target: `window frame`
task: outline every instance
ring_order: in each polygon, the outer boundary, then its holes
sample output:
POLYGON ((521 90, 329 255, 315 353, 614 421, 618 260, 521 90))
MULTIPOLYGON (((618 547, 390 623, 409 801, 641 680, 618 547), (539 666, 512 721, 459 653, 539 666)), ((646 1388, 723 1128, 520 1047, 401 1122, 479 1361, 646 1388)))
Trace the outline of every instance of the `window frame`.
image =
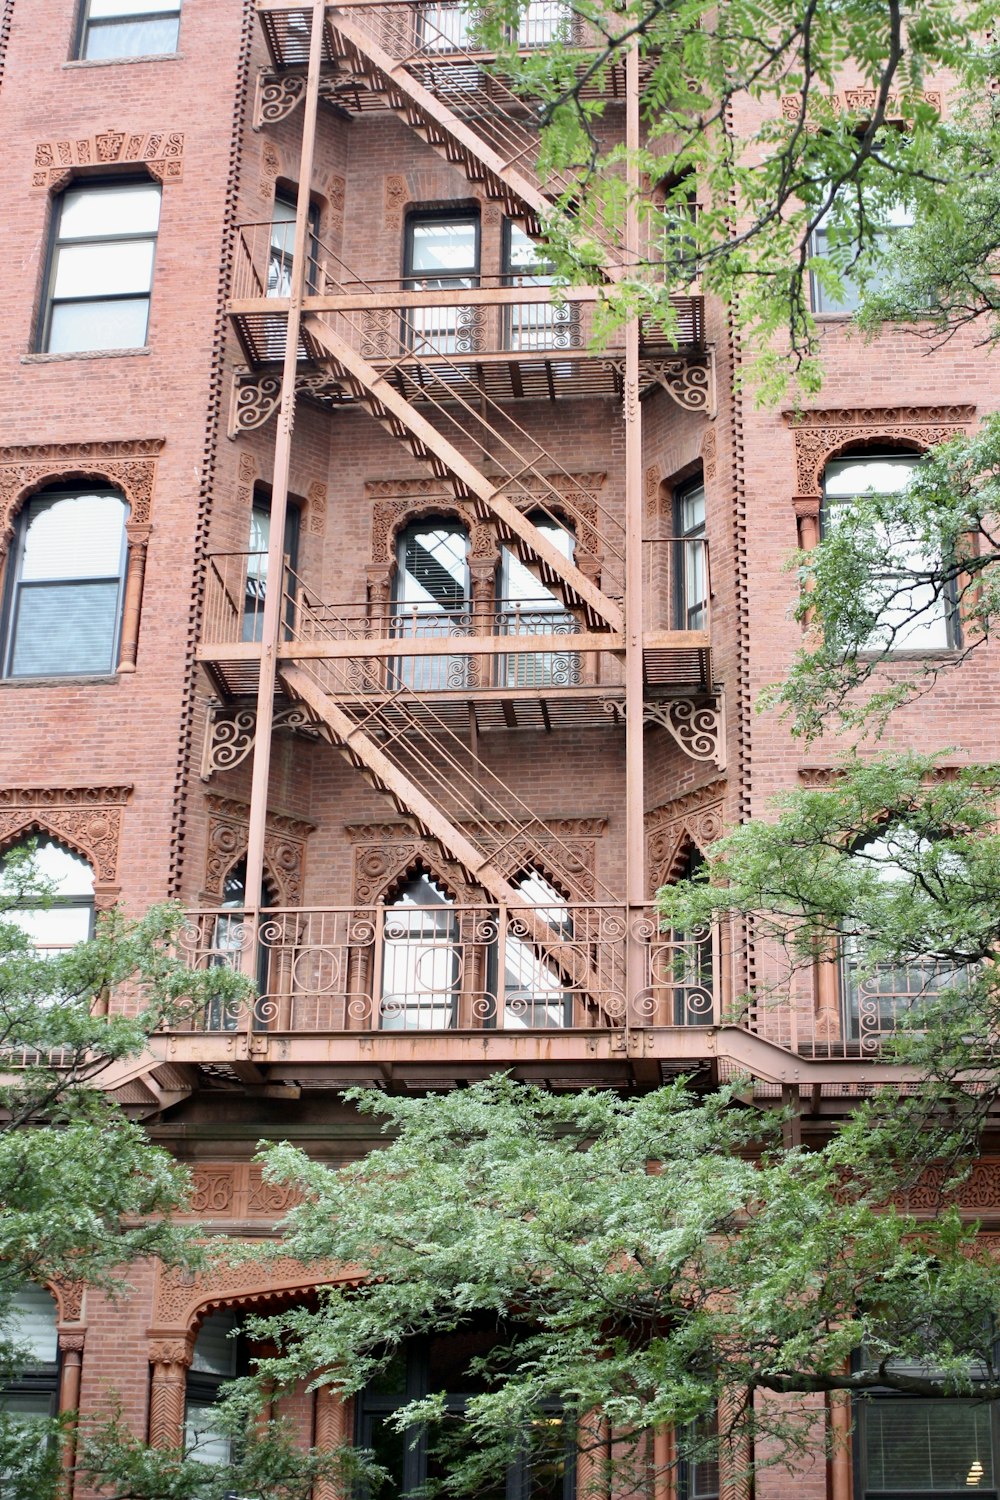
POLYGON ((73 60, 100 63, 111 63, 139 58, 166 58, 176 56, 178 51, 182 6, 182 0, 174 0, 173 5, 167 0, 156 11, 144 12, 125 11, 119 16, 97 18, 96 24, 91 16, 92 0, 81 0, 73 54, 73 60), (108 29, 131 22, 164 20, 176 17, 177 28, 173 46, 168 50, 149 52, 128 52, 97 57, 88 56, 87 45, 91 29, 95 24, 100 29, 108 29))
MULTIPOLYGON (((858 284, 849 266, 839 273, 846 300, 826 307, 822 305, 825 294, 814 270, 809 271, 809 293, 811 310, 814 316, 821 318, 853 318, 860 307, 865 290, 858 284)), ((871 236, 867 244, 855 239, 852 265, 864 258, 866 252, 878 248, 882 250, 891 245, 894 235, 914 225, 915 217, 911 212, 908 220, 902 223, 881 225, 871 236)), ((829 259, 829 242, 825 240, 826 249, 821 247, 821 237, 826 235, 832 206, 809 234, 808 245, 809 255, 829 259)), ((867 279, 867 289, 878 290, 880 270, 876 264, 867 279)))
MULTIPOLYGON (((479 287, 481 279, 482 237, 480 208, 457 205, 430 209, 414 207, 405 215, 403 243, 403 289, 422 291, 474 289, 479 287), (443 268, 439 273, 422 271, 414 267, 415 228, 431 224, 473 225, 473 259, 468 268, 443 268), (468 289, 460 284, 468 281, 468 289)), ((462 349, 463 331, 459 324, 459 315, 467 310, 457 304, 453 307, 414 307, 401 314, 401 349, 413 350, 420 356, 440 356, 453 359, 473 351, 462 349)))
MULTIPOLYGON (((877 1388, 853 1399, 852 1404, 853 1429, 852 1450, 855 1500, 960 1500, 969 1495, 971 1486, 964 1486, 959 1489, 942 1487, 919 1490, 912 1486, 897 1490, 878 1489, 868 1483, 866 1431, 868 1416, 881 1399, 912 1403, 917 1410, 923 1402, 936 1398, 898 1392, 887 1388, 877 1388)), ((988 1429, 992 1445, 993 1485, 987 1488, 974 1487, 974 1494, 983 1496, 985 1500, 996 1500, 1000 1493, 1000 1402, 983 1402, 972 1396, 967 1398, 943 1397, 951 1407, 962 1405, 985 1407, 988 1414, 988 1429)))
MULTIPOLYGON (((112 486, 84 488, 74 485, 54 485, 45 487, 26 498, 15 520, 15 535, 8 554, 0 600, 0 683, 40 681, 56 678, 79 679, 112 677, 117 673, 121 659, 125 596, 129 562, 130 543, 128 533, 129 503, 121 492, 112 486), (122 535, 114 629, 109 648, 109 665, 105 668, 91 668, 61 672, 12 673, 11 666, 17 639, 17 623, 22 588, 21 573, 32 502, 49 496, 56 505, 59 501, 87 496, 117 499, 123 508, 122 535)), ((35 580, 26 587, 46 588, 56 583, 67 585, 111 581, 112 574, 103 577, 35 580)))
MULTIPOLYGON (((910 467, 914 469, 924 456, 924 452, 912 449, 871 447, 841 450, 827 455, 822 468, 819 516, 819 537, 821 541, 831 534, 832 514, 839 508, 849 508, 855 500, 865 497, 865 491, 843 496, 828 496, 827 475, 831 466, 840 463, 869 463, 911 461, 910 467)), ((945 643, 941 645, 914 645, 906 644, 879 646, 877 642, 865 645, 858 653, 862 656, 884 657, 889 660, 950 653, 961 649, 962 641, 961 618, 955 583, 952 579, 940 601, 942 619, 945 627, 945 643)), ((922 623, 926 625, 932 617, 924 615, 922 623)))
POLYGON ((148 348, 149 328, 162 210, 162 184, 150 175, 132 174, 126 176, 109 176, 74 178, 58 193, 53 195, 43 278, 44 291, 36 328, 35 352, 60 356, 105 354, 112 349, 138 350, 148 348), (133 187, 151 188, 157 190, 159 201, 156 230, 78 238, 64 242, 72 246, 152 242, 148 289, 145 294, 129 293, 103 293, 95 296, 58 299, 58 305, 94 305, 146 298, 146 320, 142 344, 59 350, 50 349, 53 313, 57 305, 54 292, 60 246, 64 243, 60 236, 62 216, 68 194, 75 192, 127 189, 133 187))
MULTIPOLYGON (((4 1409, 6 1400, 11 1397, 47 1397, 48 1411, 26 1414, 25 1420, 44 1420, 58 1416, 62 1357, 62 1352, 58 1339, 59 1307, 48 1286, 33 1285, 30 1289, 44 1292, 52 1301, 52 1328, 56 1335, 56 1357, 54 1361, 40 1361, 34 1364, 25 1363, 7 1380, 0 1384, 0 1409, 4 1409)), ((30 1288, 22 1286, 13 1296, 12 1305, 16 1307, 17 1299, 21 1292, 30 1288)), ((17 1338, 16 1326, 13 1332, 17 1338)))
POLYGON ((674 586, 673 617, 674 628, 681 630, 707 630, 710 594, 707 562, 707 493, 704 475, 700 472, 672 488, 672 523, 674 539, 674 554, 673 581, 674 586), (683 507, 686 500, 699 491, 702 497, 703 516, 699 527, 683 528, 682 521, 683 507), (688 597, 689 574, 688 557, 691 552, 701 555, 694 572, 701 571, 702 598, 693 606, 688 597), (702 541, 704 545, 696 549, 688 548, 688 541, 702 541), (697 623, 691 623, 693 617, 697 617, 697 623))

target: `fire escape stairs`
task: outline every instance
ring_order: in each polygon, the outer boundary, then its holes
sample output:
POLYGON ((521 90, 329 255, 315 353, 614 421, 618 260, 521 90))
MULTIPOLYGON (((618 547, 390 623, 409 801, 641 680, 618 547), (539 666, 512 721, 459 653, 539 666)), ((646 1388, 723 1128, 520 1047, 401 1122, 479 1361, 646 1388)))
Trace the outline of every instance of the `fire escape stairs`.
MULTIPOLYGON (((537 956, 561 976, 562 981, 600 1008, 600 984, 590 968, 584 944, 567 943, 508 877, 496 861, 498 848, 516 841, 545 838, 545 826, 522 805, 520 817, 501 807, 486 788, 498 779, 448 731, 434 736, 412 719, 406 735, 385 726, 378 713, 361 706, 354 713, 324 687, 317 665, 282 661, 279 672, 287 691, 332 733, 335 747, 372 787, 388 797, 412 828, 463 869, 469 881, 515 916, 522 940, 530 944, 537 956), (433 783, 436 765, 441 765, 436 783, 461 803, 486 802, 510 818, 499 828, 481 817, 459 826, 414 778, 416 774, 433 783), (464 754, 468 766, 461 766, 449 741, 464 754)), ((561 873, 573 899, 593 899, 572 888, 572 879, 564 868, 561 873)))
POLYGON ((418 461, 429 465, 435 475, 449 482, 457 498, 471 502, 480 518, 492 521, 502 542, 511 548, 544 585, 560 594, 568 609, 582 612, 588 628, 622 633, 624 624, 621 608, 551 543, 521 510, 511 501, 503 486, 483 474, 394 387, 392 383, 317 316, 311 313, 303 321, 304 328, 333 364, 334 373, 392 436, 405 443, 418 461))
MULTIPOLYGON (((334 49, 348 69, 404 123, 451 164, 462 168, 471 182, 483 187, 488 197, 502 201, 509 216, 523 220, 529 233, 539 234, 553 204, 532 168, 538 149, 537 137, 481 89, 443 82, 438 92, 427 87, 407 65, 406 56, 413 51, 403 38, 404 59, 397 58, 348 11, 331 9, 327 16, 334 49), (458 112, 460 101, 471 123, 458 112)), ((621 248, 595 226, 579 233, 600 248, 603 261, 600 272, 611 281, 625 274, 621 248)), ((471 54, 455 69, 444 65, 428 68, 422 56, 424 74, 431 79, 476 68, 475 59, 471 54)), ((560 192, 568 185, 556 178, 554 184, 560 192)))

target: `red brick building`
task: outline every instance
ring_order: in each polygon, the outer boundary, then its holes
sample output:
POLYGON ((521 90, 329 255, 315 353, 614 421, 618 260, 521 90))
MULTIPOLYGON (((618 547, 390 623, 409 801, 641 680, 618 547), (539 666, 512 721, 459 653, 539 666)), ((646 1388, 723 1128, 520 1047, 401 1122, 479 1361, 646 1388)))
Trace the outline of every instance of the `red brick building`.
MULTIPOLYGON (((126 0, 7 0, 0 35, 3 227, 0 496, 3 573, 0 841, 38 837, 63 895, 49 940, 73 942, 98 908, 179 898, 192 913, 187 939, 191 963, 241 963, 259 979, 261 999, 237 1013, 214 1012, 169 1036, 119 1084, 118 1096, 196 1175, 195 1211, 207 1234, 266 1235, 287 1205, 251 1161, 261 1136, 293 1138, 334 1163, 366 1149, 366 1128, 337 1098, 351 1082, 409 1091, 458 1086, 501 1068, 553 1087, 650 1088, 679 1071, 753 1074, 761 1097, 796 1101, 805 1132, 835 1118, 881 1070, 877 1048, 899 996, 867 1001, 844 966, 824 965, 811 991, 724 1025, 728 1000, 746 988, 745 955, 716 939, 679 945, 657 931, 650 902, 725 826, 762 810, 781 787, 824 783, 835 749, 803 749, 750 705, 795 651, 794 582, 781 565, 795 544, 816 539, 822 506, 905 474, 907 459, 993 407, 990 368, 969 336, 924 359, 903 332, 864 348, 837 307, 825 313, 826 385, 805 416, 756 409, 733 389, 740 345, 725 308, 680 296, 678 351, 635 326, 598 354, 588 347, 596 287, 552 306, 533 236, 546 205, 524 107, 483 69, 451 4, 355 0, 333 7, 126 0)), ((196 1429, 232 1351, 217 1334, 261 1299, 308 1294, 301 1267, 264 1282, 248 1269, 203 1282, 139 1267, 127 1306, 64 1298, 39 1366, 38 1391, 90 1412, 114 1389, 135 1429, 166 1445, 196 1429)), ((994 754, 993 660, 983 651, 894 723, 894 742, 979 758, 994 754)), ((794 1477, 796 1495, 845 1500, 884 1488, 863 1435, 856 1456, 794 1477)), ((366 1419, 318 1397, 300 1401, 304 1428, 321 1444, 366 1419)), ((634 89, 618 69, 604 128, 626 138, 634 89)), ((525 15, 522 46, 544 45, 562 12, 542 0, 525 15)), ((636 228, 602 250, 608 277, 642 250, 636 228)), ((985 1161, 975 1182, 978 1213, 1000 1210, 995 1170, 985 1161)), ((915 649, 953 649, 944 619, 915 649)), ((760 1493, 775 1497, 794 1481, 766 1473, 760 1493)), ((709 1474, 688 1479, 689 1494, 713 1492, 709 1474)))

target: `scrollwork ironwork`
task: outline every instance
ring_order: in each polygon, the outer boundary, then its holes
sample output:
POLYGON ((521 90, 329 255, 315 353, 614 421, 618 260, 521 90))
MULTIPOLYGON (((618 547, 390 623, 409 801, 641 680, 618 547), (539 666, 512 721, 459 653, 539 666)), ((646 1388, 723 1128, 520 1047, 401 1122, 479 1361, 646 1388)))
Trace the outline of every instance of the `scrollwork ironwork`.
POLYGON ((694 761, 712 763, 722 769, 724 765, 724 722, 723 701, 721 696, 708 703, 691 698, 680 698, 644 704, 643 720, 666 729, 680 749, 694 761))

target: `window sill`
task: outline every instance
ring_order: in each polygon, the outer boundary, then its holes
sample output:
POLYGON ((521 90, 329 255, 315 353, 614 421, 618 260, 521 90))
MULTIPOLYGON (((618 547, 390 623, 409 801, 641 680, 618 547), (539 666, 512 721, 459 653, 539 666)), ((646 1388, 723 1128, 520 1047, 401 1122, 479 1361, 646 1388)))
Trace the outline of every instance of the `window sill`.
POLYGON ((20 363, 30 365, 85 360, 120 358, 134 356, 147 356, 152 352, 150 345, 116 349, 71 351, 48 353, 33 353, 20 356, 20 363))
POLYGON ((77 686, 110 685, 119 683, 121 673, 99 674, 70 674, 55 676, 24 676, 0 678, 0 690, 10 688, 30 688, 64 686, 68 685, 77 686))
POLYGON ((885 652, 876 651, 858 652, 856 660, 867 662, 880 662, 884 664, 890 664, 897 661, 909 662, 930 659, 938 661, 961 661, 963 654, 962 649, 957 647, 943 647, 939 648, 911 648, 885 652))
POLYGON ((177 52, 170 53, 138 54, 133 56, 69 60, 61 65, 63 70, 71 70, 130 64, 183 60, 184 54, 177 52))

